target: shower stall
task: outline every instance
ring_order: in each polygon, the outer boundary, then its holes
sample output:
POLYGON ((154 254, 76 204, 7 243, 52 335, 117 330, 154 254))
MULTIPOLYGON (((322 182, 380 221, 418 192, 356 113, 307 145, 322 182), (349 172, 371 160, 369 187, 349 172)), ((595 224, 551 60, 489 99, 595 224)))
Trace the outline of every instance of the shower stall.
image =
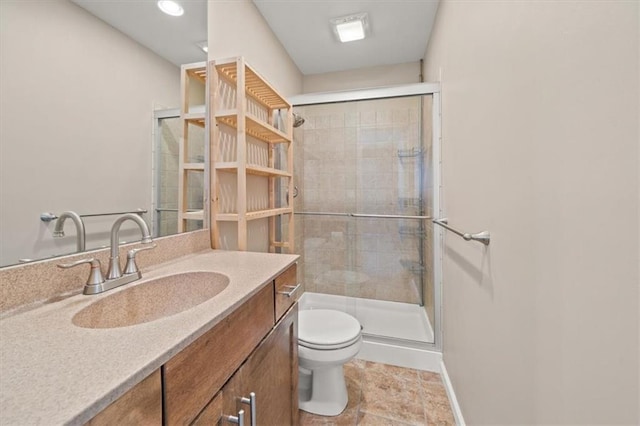
POLYGON ((440 349, 440 279, 439 230, 434 230, 431 218, 439 214, 439 86, 435 84, 418 84, 400 87, 314 95, 301 95, 292 100, 295 113, 304 118, 304 124, 294 130, 294 180, 297 190, 294 206, 296 217, 296 252, 300 254, 299 277, 306 289, 301 304, 302 309, 325 308, 338 309, 354 315, 362 324, 366 343, 413 349, 440 349))

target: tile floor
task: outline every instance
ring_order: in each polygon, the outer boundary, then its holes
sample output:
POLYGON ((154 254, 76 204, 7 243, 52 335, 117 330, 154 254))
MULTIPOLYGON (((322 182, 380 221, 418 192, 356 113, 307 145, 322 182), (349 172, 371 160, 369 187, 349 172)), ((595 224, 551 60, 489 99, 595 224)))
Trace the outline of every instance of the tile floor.
POLYGON ((445 389, 439 374, 355 359, 345 365, 345 374, 349 396, 348 406, 341 415, 334 417, 315 416, 300 410, 300 425, 362 425, 385 426, 426 425, 456 425, 445 389))

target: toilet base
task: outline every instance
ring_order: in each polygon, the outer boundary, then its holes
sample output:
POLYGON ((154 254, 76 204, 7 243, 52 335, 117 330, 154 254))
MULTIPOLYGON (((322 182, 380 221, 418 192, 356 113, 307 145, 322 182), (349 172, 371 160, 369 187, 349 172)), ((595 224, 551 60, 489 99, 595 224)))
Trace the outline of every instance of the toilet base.
POLYGON ((348 401, 348 395, 342 365, 336 365, 312 370, 311 375, 311 389, 308 393, 308 386, 309 382, 308 378, 301 374, 299 408, 304 411, 314 414, 324 416, 336 416, 343 412, 347 405, 348 401), (311 397, 307 400, 304 400, 302 395, 311 397), (302 388, 307 384, 307 389, 302 388))

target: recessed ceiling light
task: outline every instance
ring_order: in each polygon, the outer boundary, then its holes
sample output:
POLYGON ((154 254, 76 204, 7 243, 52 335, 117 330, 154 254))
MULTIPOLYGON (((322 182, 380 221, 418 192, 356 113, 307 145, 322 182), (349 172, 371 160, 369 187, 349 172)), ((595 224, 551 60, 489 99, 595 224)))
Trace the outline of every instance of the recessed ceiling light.
POLYGON ((334 19, 330 21, 333 27, 335 33, 341 42, 346 42, 360 40, 366 38, 368 27, 368 17, 366 12, 334 19))
POLYGON ((158 0, 157 4, 161 11, 169 15, 174 16, 181 16, 184 14, 184 10, 179 4, 174 1, 170 0, 158 0))
POLYGON ((196 43, 197 46, 206 53, 208 53, 208 43, 207 41, 204 41, 196 43))

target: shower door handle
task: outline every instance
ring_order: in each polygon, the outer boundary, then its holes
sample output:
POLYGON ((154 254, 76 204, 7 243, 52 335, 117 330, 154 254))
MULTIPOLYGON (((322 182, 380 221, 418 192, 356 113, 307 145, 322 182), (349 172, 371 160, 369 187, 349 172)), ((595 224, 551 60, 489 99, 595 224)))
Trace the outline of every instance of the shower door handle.
POLYGON ((243 397, 240 398, 241 403, 247 404, 250 406, 250 410, 251 420, 250 422, 251 426, 255 426, 257 425, 256 418, 256 395, 253 391, 249 394, 249 398, 243 397))

